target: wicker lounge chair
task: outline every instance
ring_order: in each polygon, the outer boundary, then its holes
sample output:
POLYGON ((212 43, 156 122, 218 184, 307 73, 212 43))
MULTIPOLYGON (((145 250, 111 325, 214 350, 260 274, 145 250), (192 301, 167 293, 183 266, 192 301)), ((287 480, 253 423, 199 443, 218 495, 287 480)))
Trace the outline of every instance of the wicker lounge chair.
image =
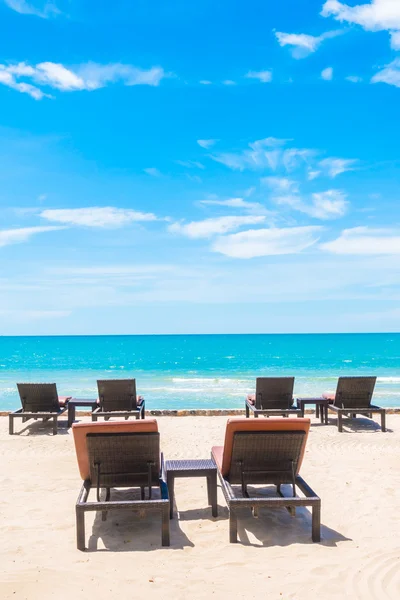
POLYGON ((157 422, 154 418, 137 422, 85 423, 74 424, 72 428, 80 473, 83 483, 76 505, 77 548, 81 550, 85 550, 85 524, 84 520, 86 511, 102 511, 102 521, 106 520, 108 510, 125 510, 156 511, 161 514, 162 526, 162 546, 170 546, 169 521, 170 506, 165 478, 157 422), (141 499, 120 501, 110 500, 111 488, 141 488, 141 499), (160 488, 160 498, 153 498, 152 487, 160 488), (96 495, 96 499, 87 499, 92 488, 96 495), (100 499, 101 488, 105 488, 105 500, 100 499))
POLYGON ((288 416, 292 414, 301 417, 301 410, 294 405, 293 400, 294 377, 264 377, 256 379, 256 393, 247 396, 245 401, 246 417, 250 417, 251 410, 256 418, 260 415, 269 416, 288 416))
POLYGON ((312 540, 316 542, 320 541, 320 499, 300 476, 299 472, 305 449, 310 424, 310 420, 301 418, 279 419, 271 419, 258 421, 241 418, 232 418, 227 421, 224 447, 212 447, 212 456, 217 466, 219 478, 229 511, 230 542, 237 542, 237 519, 241 509, 252 508, 256 515, 259 508, 287 508, 293 516, 297 506, 312 506, 312 540), (254 485, 272 484, 277 486, 277 496, 268 497, 257 495, 254 485), (292 488, 292 495, 284 495, 281 488, 282 484, 290 484, 292 488), (302 491, 302 496, 296 495, 296 486, 302 491))
POLYGON ((20 397, 22 408, 9 414, 9 433, 11 436, 14 432, 14 419, 21 418, 23 423, 31 419, 43 419, 44 422, 53 419, 53 435, 57 434, 57 418, 64 413, 66 409, 66 405, 70 397, 59 397, 55 383, 16 383, 20 397))
POLYGON ((136 389, 136 379, 116 379, 114 380, 97 380, 99 399, 99 408, 92 412, 92 421, 96 421, 100 416, 107 420, 111 417, 128 418, 133 415, 136 419, 145 418, 145 401, 143 397, 137 396, 136 389))
POLYGON ((377 413, 381 415, 381 428, 382 432, 386 432, 386 413, 385 409, 371 404, 373 394, 376 381, 376 377, 339 377, 336 392, 326 392, 322 395, 333 403, 327 408, 337 414, 337 425, 339 433, 343 431, 343 424, 342 422, 343 416, 350 416, 354 418, 359 414, 372 418, 372 414, 377 413))

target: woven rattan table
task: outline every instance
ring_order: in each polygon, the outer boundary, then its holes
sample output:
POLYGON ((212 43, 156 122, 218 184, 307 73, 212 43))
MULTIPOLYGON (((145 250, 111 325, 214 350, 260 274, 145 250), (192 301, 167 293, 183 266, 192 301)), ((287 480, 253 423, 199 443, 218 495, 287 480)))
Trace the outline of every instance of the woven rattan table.
POLYGON ((72 398, 68 403, 68 427, 71 427, 75 419, 75 415, 76 407, 89 407, 92 409, 92 413, 98 406, 97 399, 86 399, 72 398))
POLYGON ((173 519, 174 484, 175 478, 207 477, 208 504, 212 506, 212 516, 215 517, 218 515, 217 504, 217 469, 213 460, 207 459, 201 459, 199 460, 169 460, 165 462, 165 468, 167 475, 167 480, 170 502, 170 518, 173 519))
POLYGON ((328 424, 328 412, 329 400, 325 398, 319 397, 307 397, 303 398, 296 398, 297 405, 301 410, 301 416, 304 417, 305 411, 305 405, 316 405, 316 418, 320 417, 321 423, 328 424))

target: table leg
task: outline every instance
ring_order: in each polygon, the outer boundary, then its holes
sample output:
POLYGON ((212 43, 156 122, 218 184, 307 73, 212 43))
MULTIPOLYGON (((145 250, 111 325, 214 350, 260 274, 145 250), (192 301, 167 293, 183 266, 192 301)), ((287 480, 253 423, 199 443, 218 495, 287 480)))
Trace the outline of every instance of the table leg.
POLYGON ((70 428, 75 420, 75 406, 69 404, 68 407, 68 428, 70 428))
POLYGON ((208 504, 212 506, 212 517, 218 517, 217 496, 217 478, 216 473, 213 473, 208 475, 207 480, 208 504))
POLYGON ((169 496, 170 506, 170 519, 174 518, 173 517, 173 513, 174 495, 174 476, 172 472, 167 472, 167 484, 169 496))
POLYGON ((325 410, 325 424, 328 425, 328 404, 325 404, 324 408, 325 410))
POLYGON ((318 409, 320 409, 319 404, 314 405, 316 406, 315 414, 316 418, 319 418, 320 414, 320 410, 318 409))

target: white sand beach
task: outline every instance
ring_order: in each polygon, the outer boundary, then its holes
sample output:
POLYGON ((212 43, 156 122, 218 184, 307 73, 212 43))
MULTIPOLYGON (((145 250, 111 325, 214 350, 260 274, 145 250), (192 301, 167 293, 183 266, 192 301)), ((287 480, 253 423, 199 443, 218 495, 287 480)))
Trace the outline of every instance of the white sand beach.
MULTIPOLYGON (((18 422, 15 429, 23 434, 8 436, 8 418, 0 417, 0 440, 1 462, 0 474, 1 508, 0 582, 2 599, 101 599, 134 597, 187 599, 226 598, 256 598, 309 600, 314 598, 391 599, 400 598, 400 415, 387 415, 388 433, 383 433, 368 420, 359 419, 357 427, 347 427, 340 435, 334 425, 322 426, 314 417, 301 474, 322 499, 322 543, 313 544, 311 540, 311 517, 307 509, 298 509, 295 519, 285 510, 262 510, 257 520, 248 515, 239 521, 239 544, 229 544, 227 510, 220 487, 218 491, 219 517, 214 519, 207 505, 205 479, 178 479, 175 485, 175 497, 179 516, 171 521, 171 548, 161 548, 159 519, 128 513, 110 513, 106 522, 91 514, 86 516, 86 540, 89 550, 81 552, 76 549, 74 505, 81 485, 71 431, 62 423, 58 436, 51 436, 51 425, 36 423, 29 428, 18 422)), ((208 458, 212 445, 223 445, 226 417, 158 417, 162 449, 166 458, 208 458)))

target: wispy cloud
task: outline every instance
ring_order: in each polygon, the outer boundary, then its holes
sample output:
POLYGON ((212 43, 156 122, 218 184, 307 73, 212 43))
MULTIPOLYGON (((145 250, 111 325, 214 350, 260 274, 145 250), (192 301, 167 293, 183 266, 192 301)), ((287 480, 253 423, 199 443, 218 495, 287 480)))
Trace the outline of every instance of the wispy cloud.
POLYGON ((228 86, 232 86, 236 85, 236 82, 232 80, 228 79, 227 79, 223 81, 222 84, 228 86))
POLYGON ((214 199, 200 201, 200 204, 204 205, 213 206, 221 206, 229 208, 235 208, 244 210, 250 212, 254 213, 267 215, 268 214, 272 215, 274 213, 266 209, 265 206, 260 203, 256 202, 250 202, 243 199, 243 198, 238 197, 224 200, 212 200, 214 199))
POLYGON ((267 177, 261 178, 261 183, 268 186, 276 192, 284 193, 285 192, 297 192, 298 188, 298 183, 291 179, 284 177, 271 176, 267 177))
POLYGON ((396 58, 396 59, 386 66, 380 71, 373 76, 371 80, 372 83, 384 83, 398 87, 400 87, 400 58, 396 58))
POLYGON ((0 230, 0 248, 11 244, 20 243, 27 241, 33 236, 37 234, 65 229, 65 227, 59 226, 36 226, 38 227, 18 228, 16 229, 0 230))
POLYGON ((287 140, 282 140, 272 137, 262 139, 249 144, 247 149, 238 153, 222 153, 211 156, 212 159, 223 164, 232 169, 243 171, 247 169, 254 170, 264 170, 269 169, 274 171, 280 168, 282 168, 289 172, 293 170, 313 156, 314 151, 306 149, 288 148, 283 147, 287 142, 287 140))
POLYGON ((30 3, 26 0, 4 0, 4 3, 10 8, 16 12, 20 14, 29 15, 34 15, 45 19, 57 16, 61 14, 61 12, 56 6, 54 2, 39 0, 32 0, 30 3))
POLYGON ((212 85, 212 81, 208 80, 200 80, 199 84, 200 83, 202 85, 212 85))
POLYGON ((265 229, 250 230, 217 238, 212 245, 212 250, 233 258, 246 259, 270 255, 275 255, 296 254, 315 244, 319 238, 319 234, 322 228, 318 226, 265 229))
POLYGON ((352 255, 400 255, 400 231, 392 229, 377 229, 365 227, 357 227, 350 229, 344 230, 338 238, 332 241, 321 244, 320 247, 324 250, 335 254, 352 255))
POLYGON ((218 141, 217 139, 200 139, 196 141, 198 145, 205 149, 208 149, 215 145, 218 141))
POLYGON ((158 169, 154 167, 149 167, 151 168, 145 168, 144 171, 147 174, 153 177, 159 178, 162 174, 161 173, 158 169))
POLYGON ((328 220, 340 218, 346 214, 348 207, 348 201, 345 193, 339 190, 328 190, 323 192, 313 193, 310 201, 306 201, 300 195, 292 194, 274 197, 274 201, 279 205, 284 205, 288 206, 294 210, 304 213, 314 218, 322 220, 328 220))
POLYGON ((192 169, 192 168, 205 169, 204 165, 198 161, 186 160, 187 161, 180 160, 176 160, 175 163, 187 168, 192 169))
POLYGON ((345 78, 346 80, 351 82, 354 83, 359 83, 363 81, 362 77, 353 75, 350 75, 345 78))
POLYGON ((325 174, 326 173, 329 177, 333 178, 342 173, 355 170, 358 160, 354 159, 346 159, 331 157, 322 160, 319 162, 319 166, 325 174))
POLYGON ((161 80, 167 76, 162 67, 153 67, 147 70, 138 68, 131 65, 117 63, 105 65, 94 63, 88 63, 68 68, 59 63, 47 62, 39 63, 33 66, 23 62, 9 65, 0 64, 0 83, 23 93, 27 93, 38 100, 48 96, 38 85, 65 92, 80 91, 92 91, 106 86, 110 84, 119 82, 126 86, 143 85, 158 86, 161 80), (26 79, 33 81, 36 86, 26 82, 26 79))
POLYGON ((333 79, 333 69, 332 67, 328 67, 321 71, 321 77, 323 80, 330 81, 333 79))
POLYGON ((48 209, 41 212, 40 216, 49 221, 77 226, 108 228, 116 228, 134 222, 154 221, 158 218, 152 213, 145 213, 129 209, 123 209, 112 207, 90 207, 88 208, 62 209, 48 209))
POLYGON ((396 50, 400 50, 400 31, 391 31, 390 34, 390 44, 392 49, 396 50))
POLYGON ((319 36, 314 36, 301 33, 300 34, 292 33, 275 32, 276 38, 281 46, 291 46, 292 56, 296 59, 304 58, 318 49, 322 42, 328 39, 336 37, 344 33, 343 30, 327 31, 319 36))
POLYGON ((264 71, 249 71, 245 76, 246 78, 259 80, 260 82, 264 83, 271 82, 272 80, 272 72, 267 70, 262 70, 264 71))
POLYGON ((258 216, 226 216, 206 219, 201 221, 194 221, 186 224, 180 223, 173 223, 168 228, 171 233, 178 233, 190 238, 207 238, 215 235, 227 233, 227 232, 236 230, 244 226, 258 224, 265 221, 265 216, 260 215, 258 216))

